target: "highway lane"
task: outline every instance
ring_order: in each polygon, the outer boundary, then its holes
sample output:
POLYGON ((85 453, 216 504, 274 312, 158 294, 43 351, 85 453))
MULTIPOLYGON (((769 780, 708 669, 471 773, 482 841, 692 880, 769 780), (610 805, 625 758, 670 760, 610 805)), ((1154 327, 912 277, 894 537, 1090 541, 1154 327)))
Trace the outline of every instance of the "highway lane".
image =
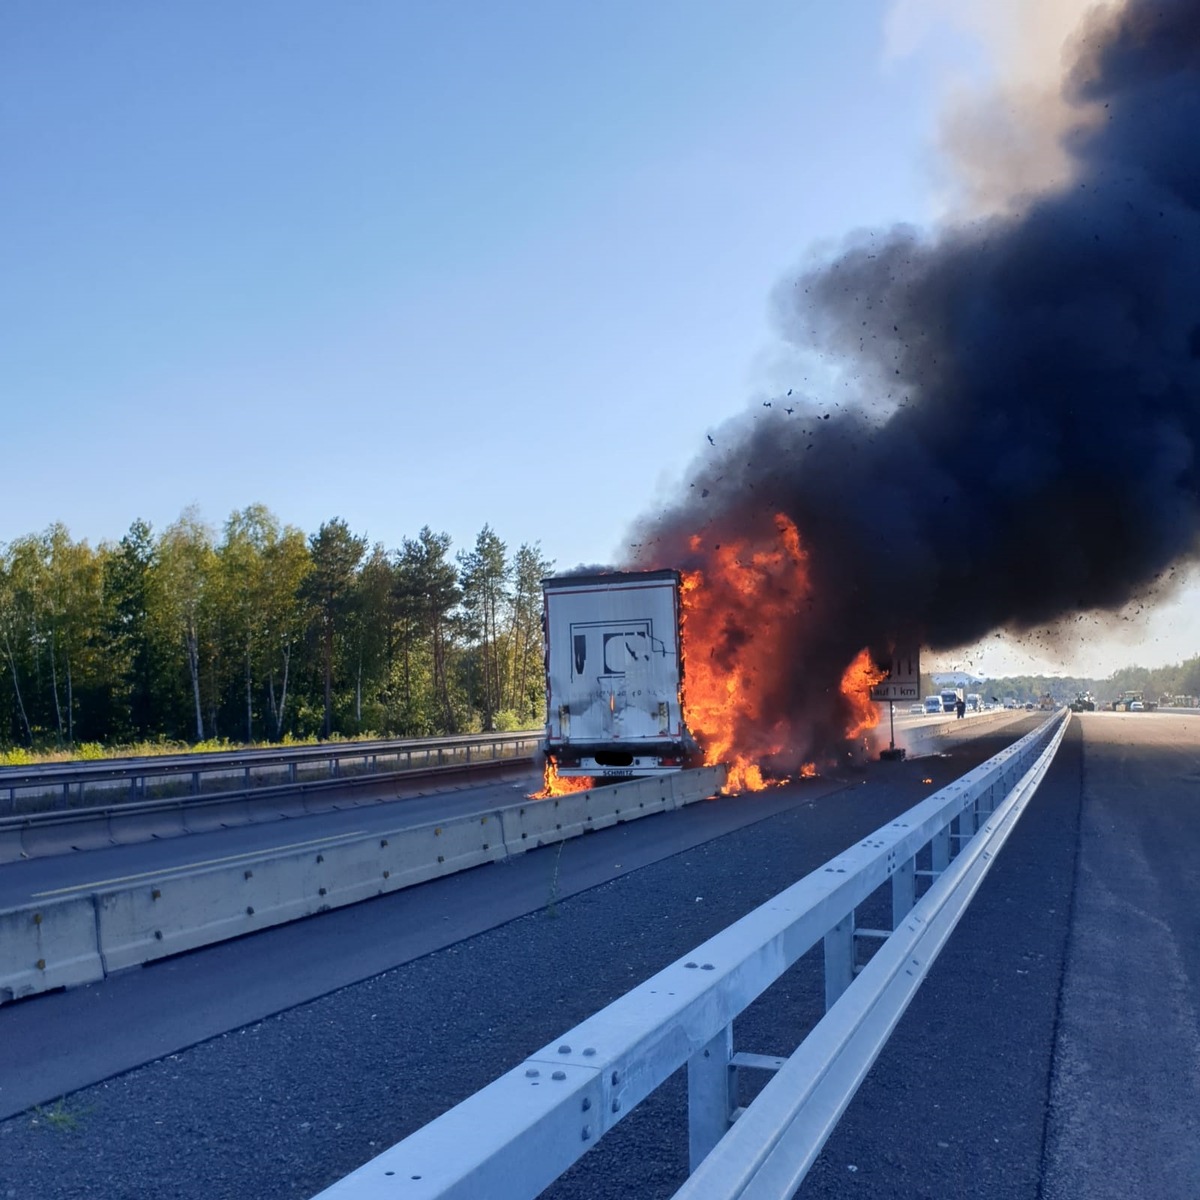
POLYGON ((1030 1200, 1190 1200, 1200 1194, 1200 1034, 1196 1006, 1200 975, 1200 721, 1195 713, 1127 714, 1095 713, 1076 718, 1051 772, 950 943, 818 1161, 799 1197, 936 1196, 1021 1197, 1030 1200))
MULTIPOLYGON (((77 1121, 66 1161, 45 1118, 32 1113, 0 1124, 0 1183, 37 1196, 304 1196, 487 1081, 523 1056, 997 749, 1035 723, 1031 719, 1002 733, 967 741, 950 757, 869 766, 865 771, 710 803, 643 820, 364 904, 113 977, 101 984, 0 1009, 0 1100, 8 1111, 70 1090, 89 1078, 108 1081, 67 1098, 60 1120, 77 1121), (110 1076, 161 1054, 167 1057, 114 1079, 110 1076)), ((820 1007, 817 975, 796 984, 804 1001, 782 1032, 772 1029, 754 1049, 779 1048, 820 1007)), ((672 1170, 670 1156, 641 1159, 654 1176, 672 1170)))
MULTIPOLYGON (((850 780, 817 779, 744 797, 727 798, 615 827, 500 864, 440 879, 421 886, 114 975, 100 983, 0 1008, 0 1117, 113 1075, 443 948, 705 842, 799 806, 810 806, 862 782, 857 775, 850 780)), ((936 777, 949 778, 949 768, 943 764, 936 777)))
POLYGON ((1062 1000, 1060 1028, 1048 1119, 1044 1197, 1048 1200, 1077 1200, 1152 1196, 1160 1200, 1191 1200, 1200 1195, 1200 858, 1196 838, 1200 814, 1200 715, 1095 713, 1085 715, 1085 805, 1080 846, 1079 883, 1062 1000))
POLYGON ((316 847, 321 841, 356 833, 380 832, 489 810, 516 802, 541 786, 541 778, 522 766, 484 783, 472 780, 448 785, 431 779, 402 785, 394 781, 354 789, 338 795, 322 794, 319 803, 338 807, 299 816, 283 816, 266 806, 254 823, 165 838, 153 838, 74 852, 65 844, 61 853, 0 865, 0 908, 9 908, 54 896, 134 879, 147 879, 156 874, 230 861, 242 856, 303 845, 316 847))
MULTIPOLYGON (((298 815, 282 815, 268 803, 255 809, 256 820, 215 830, 156 838, 154 815, 145 817, 143 832, 122 825, 122 844, 73 851, 69 829, 40 835, 59 851, 22 861, 0 864, 0 910, 67 894, 153 878, 157 874, 237 861, 240 857, 300 847, 318 848, 322 840, 354 834, 374 833, 476 813, 515 803, 541 786, 541 779, 526 768, 516 766, 486 781, 467 779, 448 784, 434 778, 409 782, 382 781, 337 793, 323 792, 313 802, 330 810, 298 815)), ((901 745, 914 738, 914 729, 946 724, 946 732, 960 742, 992 731, 988 723, 957 722, 951 717, 914 720, 903 732, 897 723, 897 739, 901 745)))

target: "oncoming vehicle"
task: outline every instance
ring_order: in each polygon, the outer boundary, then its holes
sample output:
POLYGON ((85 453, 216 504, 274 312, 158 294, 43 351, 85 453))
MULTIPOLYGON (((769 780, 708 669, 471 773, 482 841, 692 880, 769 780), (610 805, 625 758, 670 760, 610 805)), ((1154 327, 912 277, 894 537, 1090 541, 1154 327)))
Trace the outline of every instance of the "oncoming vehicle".
POLYGON ((961 690, 957 689, 949 689, 943 688, 940 694, 940 698, 942 703, 942 711, 946 713, 956 713, 959 702, 963 699, 961 690))
POLYGON ((1143 701, 1139 700, 1134 700, 1129 703, 1128 712, 1140 712, 1145 711, 1145 706, 1143 701))
POLYGON ((909 706, 909 714, 922 714, 926 711, 924 705, 920 703, 914 703, 909 706))
POLYGON ((984 707, 983 702, 982 695, 977 693, 971 693, 966 695, 966 708, 968 712, 982 712, 984 707))
POLYGON ((943 703, 941 695, 930 695, 925 698, 923 709, 924 713, 929 714, 939 714, 943 712, 943 703))

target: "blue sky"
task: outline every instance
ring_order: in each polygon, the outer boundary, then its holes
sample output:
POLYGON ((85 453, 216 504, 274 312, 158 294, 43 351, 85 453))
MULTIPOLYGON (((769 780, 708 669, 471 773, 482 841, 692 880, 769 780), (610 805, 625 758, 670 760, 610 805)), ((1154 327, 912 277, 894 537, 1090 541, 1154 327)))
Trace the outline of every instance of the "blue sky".
POLYGON ((391 548, 426 523, 466 547, 486 521, 512 545, 536 539, 560 567, 618 558, 627 528, 676 483, 709 430, 791 379, 769 320, 770 289, 789 271, 859 228, 930 222, 936 211, 936 119, 948 78, 979 76, 986 58, 966 37, 937 25, 902 59, 885 52, 886 3, 798 4, 793 0, 607 0, 603 3, 261 0, 204 4, 8 1, 0 12, 0 388, 6 438, 0 542, 60 520, 90 542, 119 538, 136 516, 161 528, 192 503, 217 527, 233 509, 258 501, 308 532, 333 515, 391 548))
POLYGON ((326 3, 44 5, 31 0, 0 15, 4 229, 0 365, 9 437, 40 452, 9 461, 1 539, 60 520, 91 540, 119 536, 136 515, 162 526, 193 501, 217 524, 234 508, 260 500, 307 531, 335 514, 390 546, 427 523, 467 542, 486 521, 512 542, 537 539, 559 563, 612 558, 627 525, 703 443, 704 431, 741 408, 770 379, 769 289, 814 246, 861 226, 928 217, 925 147, 937 101, 930 62, 883 63, 881 4, 707 3, 326 3))

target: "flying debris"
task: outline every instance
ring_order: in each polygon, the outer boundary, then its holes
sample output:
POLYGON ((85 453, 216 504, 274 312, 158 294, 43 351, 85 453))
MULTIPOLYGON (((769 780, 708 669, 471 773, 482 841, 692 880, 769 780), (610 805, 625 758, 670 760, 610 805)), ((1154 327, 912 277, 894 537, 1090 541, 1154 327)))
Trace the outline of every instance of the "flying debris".
POLYGON ((1200 555, 1200 140, 1200 28, 1194 0, 1128 0, 1096 12, 1066 52, 1063 97, 1081 118, 1064 145, 1071 158, 1071 184, 1024 200, 1013 214, 932 234, 900 228, 866 239, 779 291, 778 312, 785 338, 840 369, 849 402, 836 409, 826 395, 820 448, 805 423, 743 422, 726 427, 721 454, 698 465, 692 478, 708 487, 717 475, 730 479, 699 511, 688 489, 666 513, 648 518, 639 567, 677 567, 709 580, 726 559, 711 543, 735 548, 755 585, 753 604, 741 597, 735 582, 716 590, 719 616, 694 645, 727 676, 750 645, 755 661, 738 675, 743 694, 730 751, 778 746, 780 762, 844 753, 850 711, 838 698, 843 675, 864 647, 880 662, 900 643, 955 650, 999 629, 1037 631, 1077 612, 1077 597, 1113 615, 1174 565, 1195 563, 1200 555), (874 405, 896 375, 904 379, 904 401, 882 415, 874 405), (803 587, 785 586, 770 562, 803 563, 803 587), (778 518, 762 513, 764 494, 776 500, 778 518), (1106 103, 1104 122, 1085 118, 1106 103))

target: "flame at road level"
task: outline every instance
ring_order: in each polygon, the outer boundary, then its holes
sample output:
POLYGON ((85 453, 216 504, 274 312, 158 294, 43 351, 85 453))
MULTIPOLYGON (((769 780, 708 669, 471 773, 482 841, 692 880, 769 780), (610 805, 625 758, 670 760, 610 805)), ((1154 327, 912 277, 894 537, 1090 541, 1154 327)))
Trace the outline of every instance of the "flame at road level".
POLYGON ((841 681, 840 690, 851 705, 852 714, 846 729, 846 738, 853 739, 873 728, 879 723, 880 712, 870 697, 870 687, 887 677, 887 671, 877 668, 868 651, 865 647, 858 654, 844 673, 841 681))
POLYGON ((563 777, 559 775, 555 761, 551 758, 547 758, 544 768, 544 785, 542 791, 529 794, 528 799, 545 799, 590 789, 596 784, 592 777, 563 777))
MULTIPOLYGON (((701 746, 705 764, 728 764, 727 791, 755 791, 786 780, 785 770, 807 778, 816 774, 815 763, 800 760, 812 748, 811 727, 790 701, 797 675, 805 671, 805 641, 795 639, 812 600, 807 556, 795 524, 781 513, 757 538, 742 537, 707 546, 697 534, 690 538, 688 548, 701 565, 683 572, 682 586, 684 679, 683 698, 687 724, 701 746)), ((878 712, 869 698, 870 686, 884 677, 864 648, 844 671, 840 682, 841 706, 849 709, 843 735, 852 740, 879 722, 878 712)))
MULTIPOLYGON (((793 617, 808 595, 806 559, 795 524, 781 514, 774 520, 774 534, 755 546, 747 539, 734 540, 706 551, 704 567, 683 573, 684 708, 691 731, 701 746, 706 764, 727 763, 730 770, 725 790, 759 790, 767 786, 760 763, 783 752, 788 742, 786 722, 767 722, 764 703, 783 671, 790 669, 774 633, 793 617)), ((701 551, 700 537, 692 537, 691 550, 701 551)))

